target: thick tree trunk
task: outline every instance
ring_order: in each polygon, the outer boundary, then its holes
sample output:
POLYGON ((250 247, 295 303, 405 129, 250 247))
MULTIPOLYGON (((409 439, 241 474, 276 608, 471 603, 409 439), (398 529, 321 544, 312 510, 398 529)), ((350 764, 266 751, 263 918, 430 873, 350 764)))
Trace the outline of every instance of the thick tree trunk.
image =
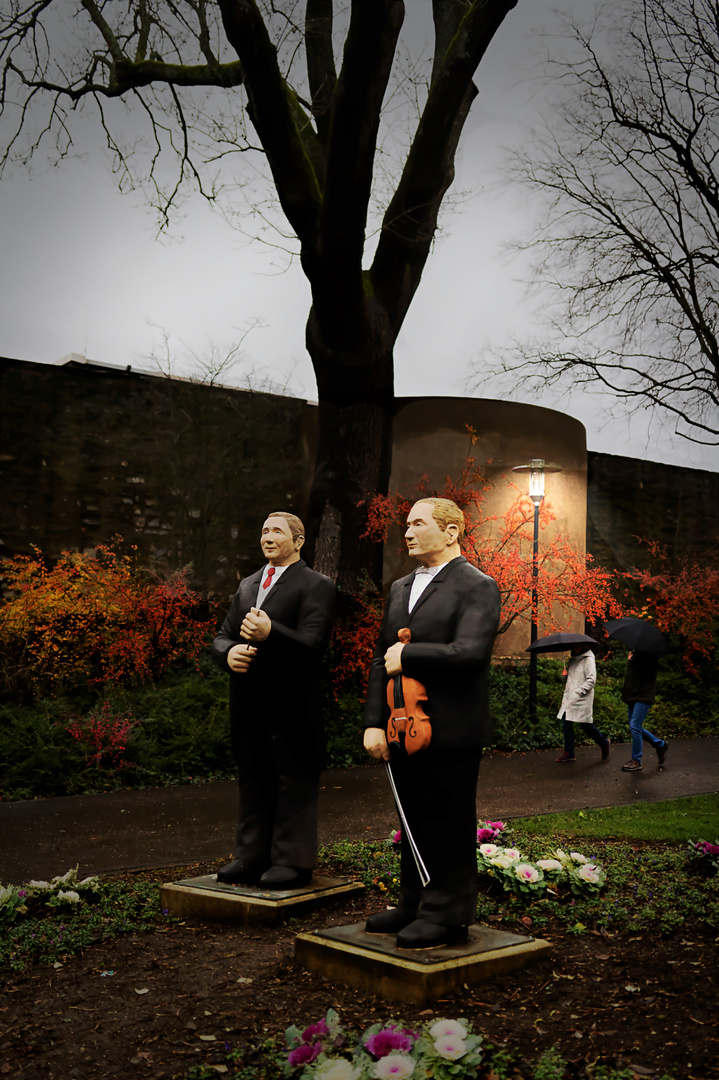
POLYGON ((316 463, 308 510, 308 557, 315 569, 332 577, 343 591, 356 592, 363 569, 377 584, 381 583, 382 545, 361 539, 366 527, 367 502, 375 493, 387 491, 390 477, 393 412, 393 336, 386 328, 382 313, 366 304, 364 330, 359 340, 355 330, 343 343, 330 327, 321 326, 315 306, 309 316, 306 339, 318 382, 318 439, 316 463))

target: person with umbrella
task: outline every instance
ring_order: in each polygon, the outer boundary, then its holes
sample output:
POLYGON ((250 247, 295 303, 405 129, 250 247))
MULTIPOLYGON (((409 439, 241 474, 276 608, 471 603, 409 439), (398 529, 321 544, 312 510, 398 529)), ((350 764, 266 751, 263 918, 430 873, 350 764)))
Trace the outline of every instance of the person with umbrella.
POLYGON ((632 757, 622 768, 625 772, 642 771, 643 742, 647 741, 656 751, 659 765, 664 765, 668 749, 668 740, 660 738, 645 728, 644 723, 656 695, 659 658, 668 651, 668 645, 663 634, 651 624, 638 619, 628 618, 605 622, 607 633, 631 647, 622 690, 622 700, 627 704, 629 724, 632 742, 632 757))
POLYGON ((574 762, 575 729, 573 724, 580 723, 602 749, 602 760, 608 760, 611 744, 593 723, 593 701, 596 678, 596 665, 591 646, 599 644, 595 638, 576 632, 561 632, 545 636, 531 643, 525 651, 535 654, 571 651, 571 656, 563 673, 567 679, 561 705, 556 718, 563 720, 564 751, 556 760, 560 763, 574 762))
POLYGON ((575 762, 575 724, 581 724, 584 731, 601 747, 601 757, 603 761, 609 758, 611 744, 609 739, 603 735, 593 722, 593 710, 594 688, 596 681, 596 664, 594 655, 588 642, 575 642, 571 647, 571 654, 566 667, 566 683, 558 715, 563 725, 564 750, 556 760, 560 763, 575 762))

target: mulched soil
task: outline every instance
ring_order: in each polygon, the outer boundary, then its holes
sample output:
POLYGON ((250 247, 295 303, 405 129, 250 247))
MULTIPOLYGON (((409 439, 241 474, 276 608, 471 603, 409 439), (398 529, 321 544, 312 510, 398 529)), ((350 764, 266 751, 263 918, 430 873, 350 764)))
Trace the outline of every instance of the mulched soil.
MULTIPOLYGON (((410 1026, 434 1016, 465 1017, 492 1043, 520 1052, 524 1062, 516 1077, 532 1076, 529 1064, 544 1049, 555 1046, 578 1076, 594 1062, 632 1069, 637 1077, 669 1074, 678 1080, 719 1077, 719 1033, 716 1006, 719 977, 715 937, 686 926, 673 937, 585 935, 575 937, 558 927, 543 928, 539 935, 553 943, 553 952, 530 968, 484 983, 420 1012, 410 1005, 393 1005, 309 975, 293 964, 294 935, 306 929, 357 922, 380 906, 376 897, 363 897, 275 928, 248 928, 192 922, 165 925, 159 932, 131 934, 90 948, 56 968, 40 965, 4 981, 0 1013, 3 1053, 0 1075, 19 1080, 100 1080, 107 1077, 183 1078, 192 1065, 223 1065, 229 1047, 251 1047, 294 1022, 301 1027, 322 1017, 331 1005, 353 1030, 396 1015, 410 1026)), ((198 864, 165 873, 163 881, 211 873, 218 867, 198 864)), ((526 933, 527 925, 503 922, 501 928, 526 933)), ((157 880, 157 873, 123 877, 157 880)))

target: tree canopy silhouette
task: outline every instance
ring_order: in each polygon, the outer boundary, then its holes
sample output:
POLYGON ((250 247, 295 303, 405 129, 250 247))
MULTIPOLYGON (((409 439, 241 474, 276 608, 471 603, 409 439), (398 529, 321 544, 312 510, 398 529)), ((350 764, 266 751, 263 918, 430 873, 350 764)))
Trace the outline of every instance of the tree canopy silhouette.
POLYGON ((325 0, 172 0, 12 0, 0 18, 3 126, 7 132, 1 163, 25 161, 49 144, 60 157, 73 151, 75 112, 94 104, 122 186, 147 183, 161 215, 167 218, 189 181, 214 201, 220 197, 220 180, 207 171, 213 163, 241 178, 248 156, 264 156, 280 206, 298 242, 302 268, 311 286, 312 300, 305 339, 318 384, 319 428, 316 467, 307 513, 315 566, 351 589, 362 566, 378 575, 377 546, 362 537, 365 511, 359 505, 369 493, 388 489, 393 401, 393 347, 431 251, 441 203, 454 177, 454 159, 462 129, 477 91, 472 78, 496 31, 518 0, 432 0, 433 50, 424 75, 411 79, 417 109, 392 176, 378 165, 378 144, 390 82, 400 62, 405 6, 402 0, 353 0, 348 7, 325 0), (147 124, 148 157, 138 157, 134 125, 129 133, 117 99, 147 124), (372 250, 368 251, 368 215, 373 204, 379 219, 372 250), (169 181, 161 163, 169 155, 176 167, 169 181))

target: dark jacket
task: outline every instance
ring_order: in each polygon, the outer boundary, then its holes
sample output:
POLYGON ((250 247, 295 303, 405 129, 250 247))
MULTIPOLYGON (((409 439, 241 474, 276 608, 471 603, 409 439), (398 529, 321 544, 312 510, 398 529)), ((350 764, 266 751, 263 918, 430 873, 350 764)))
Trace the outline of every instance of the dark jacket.
POLYGON ((273 624, 266 640, 257 644, 257 655, 245 674, 231 673, 227 663, 227 654, 232 646, 243 643, 240 630, 244 617, 256 603, 262 569, 241 582, 219 633, 212 645, 213 658, 220 668, 230 673, 230 715, 233 749, 238 762, 251 752, 253 727, 269 724, 274 736, 281 741, 290 759, 295 757, 302 767, 322 769, 324 762, 324 736, 321 711, 320 668, 322 657, 330 638, 335 604, 335 585, 330 579, 310 569, 302 559, 287 567, 264 599, 262 607, 273 624))
POLYGON ((627 703, 639 702, 650 705, 654 703, 657 689, 658 657, 651 654, 634 651, 632 657, 628 660, 622 692, 622 700, 627 703))
POLYGON ((425 589, 411 613, 407 610, 414 573, 393 583, 386 605, 370 673, 365 713, 365 726, 386 728, 389 710, 386 700, 387 679, 383 658, 388 647, 397 641, 398 631, 405 626, 411 630, 412 638, 402 651, 402 674, 420 680, 426 687, 429 702, 424 706, 432 726, 432 745, 438 748, 453 748, 488 745, 491 736, 489 711, 488 668, 500 617, 500 596, 496 582, 459 555, 440 570, 425 589))

